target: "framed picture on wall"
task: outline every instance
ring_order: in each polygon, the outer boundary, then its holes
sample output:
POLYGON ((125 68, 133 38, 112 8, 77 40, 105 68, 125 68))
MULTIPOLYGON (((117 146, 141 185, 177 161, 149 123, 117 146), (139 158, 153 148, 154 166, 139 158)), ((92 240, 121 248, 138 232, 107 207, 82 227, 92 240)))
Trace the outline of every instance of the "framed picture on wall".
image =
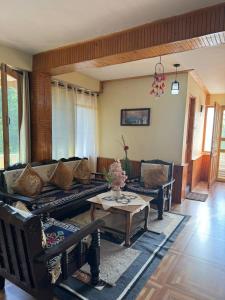
POLYGON ((149 126, 150 124, 150 108, 136 108, 132 109, 121 109, 121 113, 120 124, 122 126, 149 126))

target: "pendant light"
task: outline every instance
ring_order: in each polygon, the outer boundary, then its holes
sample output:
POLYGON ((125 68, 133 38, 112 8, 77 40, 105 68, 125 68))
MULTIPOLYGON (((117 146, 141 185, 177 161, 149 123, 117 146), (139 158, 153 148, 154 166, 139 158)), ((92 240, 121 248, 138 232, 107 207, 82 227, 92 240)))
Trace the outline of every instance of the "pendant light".
POLYGON ((180 86, 179 81, 177 81, 177 68, 180 67, 180 64, 176 64, 172 65, 176 68, 176 72, 175 79, 172 83, 171 88, 171 94, 173 95, 177 95, 179 94, 180 86))

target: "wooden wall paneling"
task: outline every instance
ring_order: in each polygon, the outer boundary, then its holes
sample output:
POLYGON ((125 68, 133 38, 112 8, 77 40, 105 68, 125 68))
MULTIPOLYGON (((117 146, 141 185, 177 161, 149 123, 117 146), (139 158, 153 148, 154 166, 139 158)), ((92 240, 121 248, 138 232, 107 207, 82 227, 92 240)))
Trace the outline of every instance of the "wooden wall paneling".
POLYGON ((207 154, 203 154, 202 156, 202 160, 201 175, 201 180, 204 181, 208 182, 209 178, 209 174, 210 162, 210 155, 209 153, 207 154))
POLYGON ((191 190, 196 187, 198 183, 202 180, 202 154, 201 156, 194 160, 192 160, 192 177, 191 186, 191 190))
POLYGON ((36 161, 48 159, 51 159, 52 151, 52 118, 51 85, 51 77, 49 73, 45 73, 33 72, 31 80, 32 93, 31 106, 31 153, 32 161, 36 161))

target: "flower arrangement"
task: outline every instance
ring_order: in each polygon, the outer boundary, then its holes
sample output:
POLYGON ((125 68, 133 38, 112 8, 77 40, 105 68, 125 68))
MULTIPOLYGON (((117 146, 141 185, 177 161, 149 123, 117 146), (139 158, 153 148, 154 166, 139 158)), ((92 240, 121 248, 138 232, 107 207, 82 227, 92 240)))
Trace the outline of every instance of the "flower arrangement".
POLYGON ((122 142, 123 148, 125 155, 123 162, 123 169, 125 170, 128 177, 130 176, 131 170, 130 161, 128 157, 128 151, 129 149, 128 144, 127 146, 123 135, 122 136, 122 142))
POLYGON ((125 186, 125 182, 127 178, 125 171, 123 171, 120 161, 121 160, 115 160, 110 166, 109 171, 105 176, 107 181, 108 181, 113 191, 118 191, 125 186))

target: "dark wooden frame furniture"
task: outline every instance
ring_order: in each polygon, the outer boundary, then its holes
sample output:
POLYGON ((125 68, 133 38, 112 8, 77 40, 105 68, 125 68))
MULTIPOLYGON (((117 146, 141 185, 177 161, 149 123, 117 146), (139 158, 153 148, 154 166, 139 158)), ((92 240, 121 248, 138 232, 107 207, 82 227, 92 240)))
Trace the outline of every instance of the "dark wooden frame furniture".
POLYGON ((51 282, 47 267, 47 262, 58 255, 62 253, 61 261, 62 269, 62 273, 56 283, 57 285, 76 271, 84 264, 88 262, 90 266, 92 277, 92 283, 96 284, 99 279, 100 247, 100 243, 99 228, 105 223, 100 219, 88 225, 67 237, 59 244, 47 249, 42 248, 42 233, 40 217, 33 212, 31 216, 25 217, 18 213, 10 206, 0 201, 0 289, 4 289, 5 279, 7 279, 38 299, 39 300, 48 300, 53 299, 53 290, 54 286, 51 282), (92 239, 91 244, 84 255, 81 250, 81 240, 91 233, 92 239), (67 249, 76 244, 75 251, 75 263, 67 264, 67 249))
MULTIPOLYGON (((54 218, 58 220, 62 220, 66 218, 72 217, 89 209, 90 204, 85 200, 96 195, 100 193, 99 191, 97 192, 91 192, 86 195, 79 198, 74 201, 55 206, 53 210, 51 206, 49 209, 49 215, 54 218)), ((39 197, 37 197, 37 201, 35 198, 24 196, 17 194, 11 194, 7 192, 7 188, 6 183, 4 177, 4 171, 14 170, 21 169, 25 168, 27 164, 23 164, 19 163, 9 167, 5 170, 0 170, 0 194, 1 200, 10 205, 18 201, 23 202, 28 208, 30 210, 38 209, 38 201, 39 197)), ((57 160, 44 160, 39 162, 32 162, 31 165, 33 167, 54 164, 58 162, 57 160)), ((103 174, 99 173, 92 173, 92 176, 95 180, 105 182, 103 174)), ((82 159, 78 157, 71 157, 67 159, 63 158, 62 157, 61 161, 66 162, 80 160, 82 159)), ((108 187, 101 191, 102 192, 106 192, 108 189, 108 187)), ((47 206, 45 210, 47 213, 47 206)))
POLYGON ((164 184, 153 189, 149 189, 149 191, 143 191, 146 189, 142 189, 141 177, 134 179, 134 183, 135 181, 140 185, 140 189, 138 192, 138 188, 135 190, 132 189, 132 183, 130 184, 129 182, 126 186, 126 189, 132 191, 136 192, 138 194, 142 194, 154 197, 154 200, 151 201, 151 204, 155 204, 157 206, 158 210, 158 219, 161 220, 163 219, 163 211, 165 210, 170 211, 171 207, 172 197, 172 190, 174 181, 173 175, 174 167, 174 163, 172 162, 166 162, 161 160, 155 159, 157 160, 141 160, 141 163, 158 164, 166 165, 169 167, 168 174, 168 180, 169 181, 164 184))

